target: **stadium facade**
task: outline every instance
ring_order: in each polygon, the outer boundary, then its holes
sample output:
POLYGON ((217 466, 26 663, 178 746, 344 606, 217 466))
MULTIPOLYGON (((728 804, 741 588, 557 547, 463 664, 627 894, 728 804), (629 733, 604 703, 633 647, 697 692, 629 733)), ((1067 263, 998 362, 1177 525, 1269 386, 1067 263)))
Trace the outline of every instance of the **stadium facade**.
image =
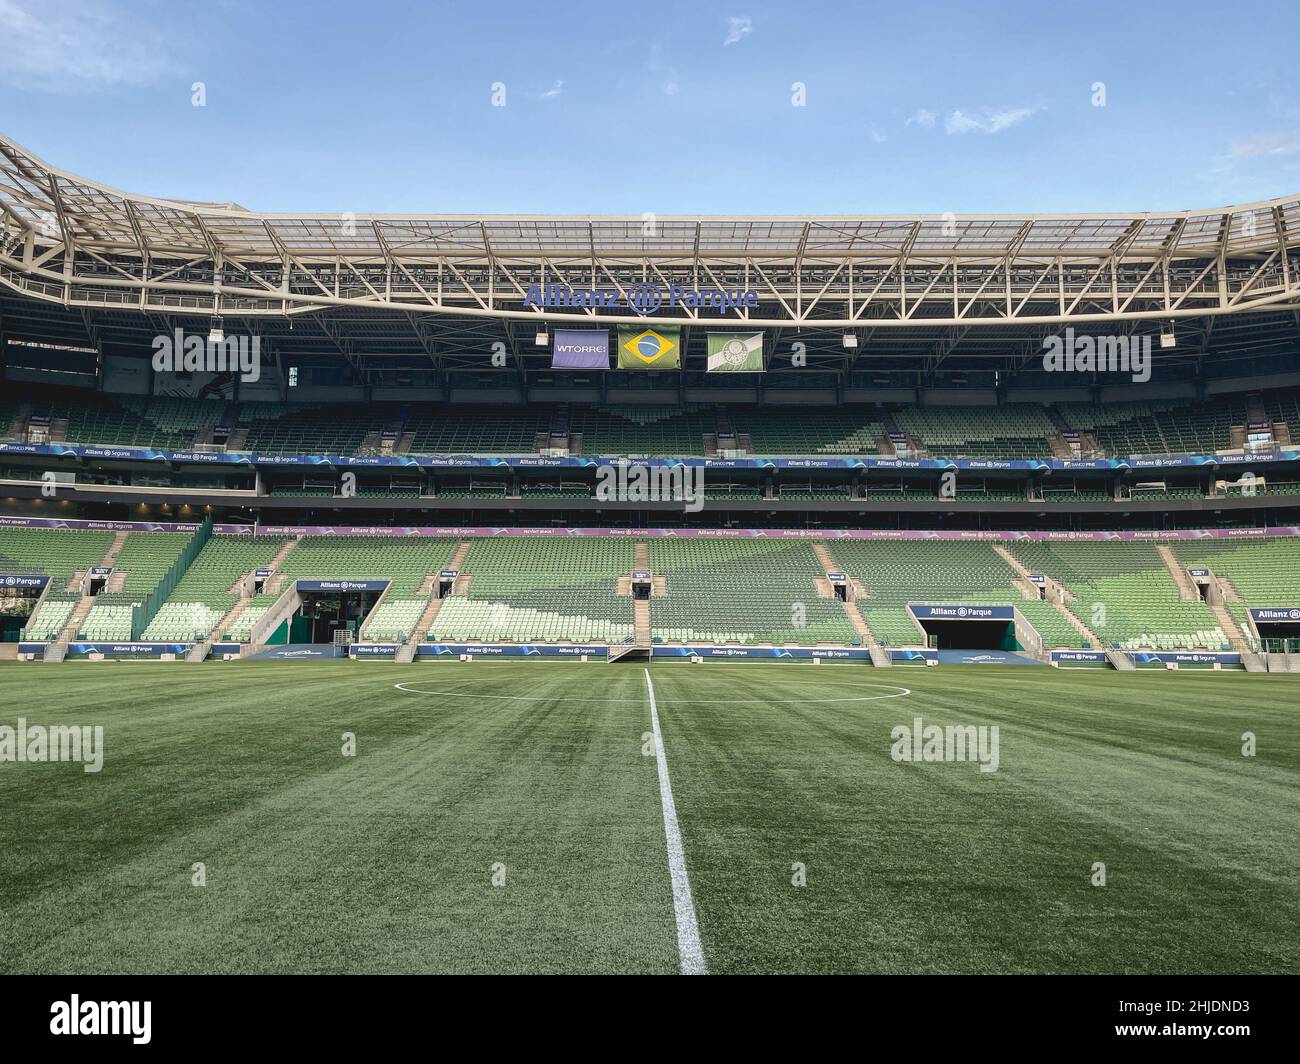
POLYGON ((57 170, 0 136, 0 574, 9 644, 34 657, 314 653, 334 630, 347 631, 359 658, 488 654, 836 658, 890 665, 986 650, 1057 665, 1288 667, 1300 617, 1300 504, 1300 197, 1219 210, 1127 215, 759 218, 287 215, 130 195, 57 170), (630 468, 672 471, 672 491, 631 491, 630 468), (614 495, 600 487, 607 470, 622 469, 614 495))

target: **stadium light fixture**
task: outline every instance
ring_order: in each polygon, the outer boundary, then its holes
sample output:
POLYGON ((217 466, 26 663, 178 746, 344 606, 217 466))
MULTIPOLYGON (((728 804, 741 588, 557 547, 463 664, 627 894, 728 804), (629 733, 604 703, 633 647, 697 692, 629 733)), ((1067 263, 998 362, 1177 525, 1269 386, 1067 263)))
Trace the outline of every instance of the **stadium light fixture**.
POLYGON ((1176 347, 1176 336, 1172 329, 1160 332, 1160 347, 1163 349, 1172 349, 1176 347))
POLYGON ((215 318, 211 320, 208 341, 215 343, 220 343, 224 342, 224 332, 220 320, 215 318))
POLYGON ((858 347, 858 337, 852 333, 845 333, 842 337, 842 345, 844 349, 854 349, 858 347))
POLYGON ((543 328, 537 331, 535 335, 535 345, 539 347, 546 347, 549 343, 549 336, 547 330, 543 328))

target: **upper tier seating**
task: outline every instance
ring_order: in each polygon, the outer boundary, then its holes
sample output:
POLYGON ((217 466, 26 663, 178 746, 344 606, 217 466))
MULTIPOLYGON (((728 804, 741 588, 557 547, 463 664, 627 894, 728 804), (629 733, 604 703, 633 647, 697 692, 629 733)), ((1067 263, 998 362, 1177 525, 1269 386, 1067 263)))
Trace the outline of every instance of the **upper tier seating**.
POLYGON ((409 450, 412 454, 530 454, 534 452, 536 435, 550 431, 550 414, 527 408, 496 408, 477 411, 413 408, 405 422, 405 430, 413 434, 409 450))
POLYGON ((383 430, 385 418, 367 407, 332 407, 327 404, 244 402, 240 407, 239 424, 248 426, 245 448, 254 452, 317 454, 357 454, 368 433, 383 430))
POLYGON ((875 454, 879 451, 877 439, 886 432, 878 408, 819 408, 786 409, 762 409, 734 413, 732 420, 737 431, 750 435, 754 453, 766 455, 875 454))
MULTIPOLYGON (((586 456, 698 456, 705 452, 705 438, 727 423, 739 437, 749 436, 755 455, 869 455, 878 453, 893 427, 919 441, 932 457, 1045 458, 1052 454, 1050 439, 1061 425, 1092 435, 1108 456, 1209 452, 1232 448, 1233 428, 1245 425, 1249 413, 1242 395, 1217 396, 1202 402, 1179 399, 1152 399, 1104 404, 1064 403, 1051 408, 1039 404, 886 406, 880 405, 781 407, 716 404, 634 404, 591 406, 467 406, 425 403, 227 402, 221 399, 121 395, 82 389, 17 386, 0 401, 0 435, 7 435, 15 415, 24 408, 39 418, 49 418, 54 438, 76 444, 190 450, 214 426, 228 420, 241 450, 270 453, 343 454, 380 451, 385 428, 400 452, 416 454, 532 454, 555 422, 565 422, 586 456)), ((1268 417, 1289 423, 1300 435, 1300 403, 1295 390, 1268 393, 1262 398, 1268 417)))
POLYGON ((1231 426, 1244 424, 1246 420, 1245 403, 1238 397, 1224 397, 1206 404, 1191 404, 1174 400, 1162 400, 1109 403, 1101 407, 1070 403, 1058 405, 1058 410, 1073 429, 1091 432, 1108 455, 1116 457, 1180 453, 1209 453, 1231 448, 1231 426))
POLYGON ((894 415, 896 423, 905 432, 920 439, 931 454, 947 457, 990 457, 1040 459, 1051 453, 1048 438, 1056 429, 1044 406, 1031 404, 1008 404, 1000 406, 940 406, 903 409, 894 415))
POLYGON ((576 408, 570 416, 570 433, 582 435, 583 454, 601 456, 652 456, 670 454, 703 454, 703 435, 716 431, 715 417, 698 407, 650 406, 611 406, 600 408, 576 408))

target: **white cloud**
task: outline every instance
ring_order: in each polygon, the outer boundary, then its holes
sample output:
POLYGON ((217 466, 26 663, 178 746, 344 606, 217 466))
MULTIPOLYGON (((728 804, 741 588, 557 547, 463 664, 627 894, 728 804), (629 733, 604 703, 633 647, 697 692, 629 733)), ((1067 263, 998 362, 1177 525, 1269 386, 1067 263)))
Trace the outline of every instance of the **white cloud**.
POLYGON ((660 89, 665 95, 672 96, 677 95, 680 89, 679 74, 677 68, 662 62, 662 48, 656 43, 651 46, 647 69, 658 81, 660 89))
POLYGON ((173 68, 164 34, 147 19, 130 17, 112 1, 96 3, 92 0, 0 0, 0 20, 4 43, 0 51, 0 78, 20 88, 51 92, 72 93, 153 83, 173 68))
POLYGON ((556 79, 550 88, 541 93, 538 98, 543 100, 557 97, 563 93, 564 80, 556 79))
POLYGON ((949 134, 962 134, 969 133, 996 134, 1027 120, 1043 108, 1035 106, 1003 109, 982 108, 972 111, 953 110, 944 119, 944 131, 949 134))
POLYGON ((934 127, 937 117, 936 113, 924 108, 920 108, 905 120, 905 126, 909 126, 916 125, 925 128, 934 127))
POLYGON ((1230 151, 1231 156, 1238 158, 1280 158, 1300 154, 1300 136, 1292 132, 1272 132, 1274 133, 1255 134, 1233 142, 1230 151))
POLYGON ((728 34, 723 43, 724 47, 738 42, 753 32, 752 18, 748 16, 734 16, 728 18, 729 27, 728 34))

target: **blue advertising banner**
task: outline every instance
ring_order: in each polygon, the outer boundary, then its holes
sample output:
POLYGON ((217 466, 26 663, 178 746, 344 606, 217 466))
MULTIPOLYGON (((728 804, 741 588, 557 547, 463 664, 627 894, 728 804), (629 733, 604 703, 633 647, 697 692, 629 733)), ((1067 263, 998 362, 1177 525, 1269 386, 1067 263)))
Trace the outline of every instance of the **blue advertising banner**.
MULTIPOLYGON (((1150 456, 1128 459, 910 459, 873 455, 832 457, 706 459, 698 457, 640 459, 649 466, 687 465, 719 469, 769 469, 929 471, 960 470, 987 472, 1115 471, 1300 462, 1300 449, 1290 448, 1266 453, 1150 456)), ((85 447, 63 444, 0 443, 0 454, 237 466, 373 468, 558 469, 593 468, 615 462, 617 457, 583 457, 439 455, 372 455, 368 456, 263 454, 252 452, 177 452, 138 448, 85 447)))
POLYGON ((83 657, 95 653, 102 654, 107 657, 150 657, 168 653, 180 656, 187 652, 193 644, 187 643, 134 642, 119 643, 106 642, 74 642, 69 644, 67 652, 69 657, 83 657))
POLYGON ((1107 665, 1108 660, 1104 651, 1098 650, 1052 650, 1050 656, 1053 664, 1064 666, 1107 665))
POLYGON ((417 646, 417 656, 422 657, 443 657, 458 658, 462 653, 474 656, 505 657, 572 657, 587 656, 606 657, 609 650, 608 645, 588 644, 466 644, 422 643, 417 646))
POLYGON ((609 368, 609 332, 604 330, 555 330, 552 348, 552 369, 600 369, 605 370, 609 368))
POLYGON ((1140 651, 1131 654, 1135 663, 1139 665, 1158 663, 1165 664, 1171 663, 1183 665, 1241 665, 1241 657, 1240 653, 1223 652, 1194 652, 1190 651, 1180 652, 1164 651, 1156 652, 1140 651))
POLYGON ((381 591, 389 586, 390 581, 384 580, 300 580, 295 581, 295 590, 302 591, 347 592, 354 591, 381 591))
POLYGON ((36 574, 28 575, 9 574, 0 576, 0 587, 7 588, 35 589, 45 587, 49 580, 48 576, 36 574))
POLYGON ((1249 613, 1254 622, 1279 623, 1300 623, 1300 607, 1266 607, 1249 609, 1249 613))
POLYGON ((391 658, 395 656, 397 649, 397 644, 352 644, 349 649, 350 655, 354 658, 391 658))
POLYGON ((926 605, 909 603, 908 608, 918 620, 931 620, 1010 621, 1014 620, 1014 606, 956 605, 926 605))
POLYGON ((870 661, 870 652, 865 649, 842 647, 753 647, 707 646, 654 646, 651 650, 651 657, 677 658, 697 656, 708 659, 777 659, 784 658, 802 660, 817 658, 832 660, 870 661))

